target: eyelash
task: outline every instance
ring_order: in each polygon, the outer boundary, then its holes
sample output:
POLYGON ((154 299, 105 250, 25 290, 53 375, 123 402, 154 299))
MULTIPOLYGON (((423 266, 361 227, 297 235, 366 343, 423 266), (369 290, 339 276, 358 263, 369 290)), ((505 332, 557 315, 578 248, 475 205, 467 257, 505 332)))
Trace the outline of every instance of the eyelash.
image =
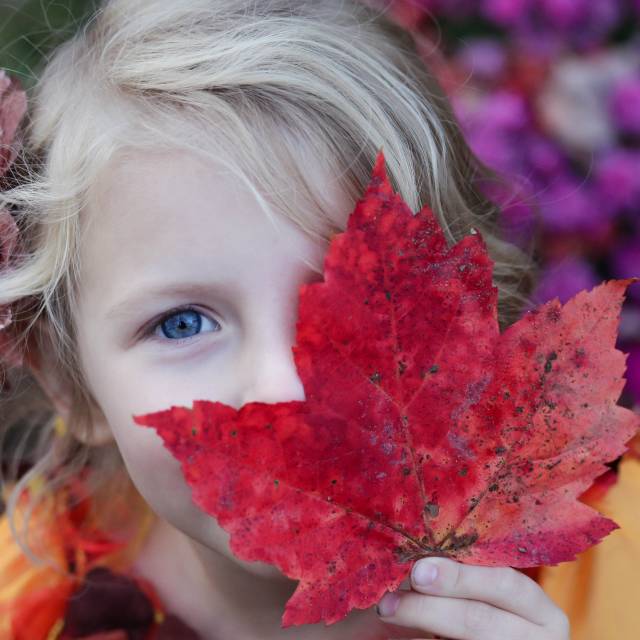
POLYGON ((211 320, 220 326, 220 323, 214 318, 210 318, 200 310, 190 305, 187 305, 174 308, 152 321, 148 327, 143 332, 143 338, 162 343, 170 343, 173 345, 181 345, 191 341, 196 338, 199 334, 190 337, 179 339, 171 339, 159 336, 155 334, 156 329, 162 325, 164 321, 182 312, 188 311, 192 311, 211 320))

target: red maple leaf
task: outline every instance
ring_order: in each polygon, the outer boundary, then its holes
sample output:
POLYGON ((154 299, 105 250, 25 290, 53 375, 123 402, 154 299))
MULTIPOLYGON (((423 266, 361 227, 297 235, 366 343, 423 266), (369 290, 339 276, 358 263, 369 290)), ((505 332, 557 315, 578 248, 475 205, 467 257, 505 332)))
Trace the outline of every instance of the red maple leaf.
POLYGON ((271 563, 300 584, 286 606, 282 625, 340 621, 352 608, 368 608, 405 579, 416 559, 431 555, 447 556, 466 563, 528 567, 570 560, 618 526, 578 500, 638 429, 638 417, 615 404, 624 384, 625 355, 614 348, 620 308, 628 281, 612 281, 580 294, 563 306, 556 300, 532 311, 500 335, 497 320, 497 290, 492 284, 492 264, 480 235, 469 235, 449 249, 437 220, 427 206, 414 215, 389 184, 380 152, 368 190, 349 218, 347 230, 333 237, 324 263, 324 281, 301 286, 294 358, 307 400, 271 404, 252 401, 238 409, 207 399, 134 418, 139 425, 153 426, 181 465, 196 504, 215 518, 230 535, 231 550, 241 559, 271 563))

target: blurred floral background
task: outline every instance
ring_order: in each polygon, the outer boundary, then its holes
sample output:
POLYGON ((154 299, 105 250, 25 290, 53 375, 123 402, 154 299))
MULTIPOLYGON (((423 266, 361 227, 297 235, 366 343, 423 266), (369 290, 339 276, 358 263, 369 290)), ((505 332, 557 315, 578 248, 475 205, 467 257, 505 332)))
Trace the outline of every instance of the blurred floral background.
MULTIPOLYGON (((486 184, 485 191, 503 206, 502 223, 506 233, 525 248, 533 246, 542 272, 533 302, 540 303, 557 296, 563 303, 582 289, 589 289, 605 279, 640 276, 640 0, 393 0, 390 9, 394 20, 413 33, 425 62, 438 74, 450 97, 473 151, 488 165, 510 179, 509 190, 486 184)), ((627 384, 621 402, 640 409, 640 283, 630 286, 621 321, 619 347, 628 354, 627 384)), ((388 6, 379 0, 366 0, 369 5, 388 6)))
MULTIPOLYGON (((511 239, 526 248, 533 246, 543 271, 533 301, 539 303, 557 296, 563 302, 582 289, 588 289, 605 279, 640 276, 640 0, 361 0, 370 5, 388 9, 392 19, 413 33, 426 64, 436 72, 452 101, 473 150, 487 164, 509 178, 510 189, 489 183, 482 188, 503 206, 502 225, 511 239)), ((0 9, 0 66, 20 76, 27 87, 45 54, 79 27, 94 5, 96 0, 4 0, 0 9)), ((619 347, 628 354, 627 383, 621 403, 640 408, 640 283, 631 286, 621 322, 619 347)))

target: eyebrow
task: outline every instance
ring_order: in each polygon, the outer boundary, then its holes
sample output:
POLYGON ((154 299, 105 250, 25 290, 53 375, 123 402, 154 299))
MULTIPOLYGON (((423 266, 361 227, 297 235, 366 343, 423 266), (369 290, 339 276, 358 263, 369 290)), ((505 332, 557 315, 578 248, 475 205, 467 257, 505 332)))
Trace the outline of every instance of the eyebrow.
POLYGON ((125 297, 110 308, 105 315, 105 318, 110 320, 134 315, 140 312, 140 303, 146 304, 169 298, 183 296, 196 296, 229 295, 236 288, 219 283, 208 282, 204 283, 198 282, 176 282, 174 283, 164 283, 152 285, 142 285, 130 292, 125 297))

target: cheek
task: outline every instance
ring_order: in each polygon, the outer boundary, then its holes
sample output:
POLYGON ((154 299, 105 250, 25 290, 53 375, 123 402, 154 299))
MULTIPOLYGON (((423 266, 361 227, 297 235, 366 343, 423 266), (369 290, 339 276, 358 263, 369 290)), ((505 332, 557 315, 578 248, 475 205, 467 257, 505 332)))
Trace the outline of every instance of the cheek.
POLYGON ((83 358, 92 390, 105 416, 134 485, 155 513, 181 532, 202 545, 223 555, 252 574, 264 577, 286 579, 276 567, 259 562, 246 562, 238 559, 231 553, 228 534, 220 527, 215 519, 204 512, 192 502, 190 489, 183 477, 180 464, 163 445, 161 439, 152 428, 140 426, 133 422, 132 416, 166 408, 172 405, 190 406, 194 397, 225 400, 225 394, 211 389, 210 378, 178 376, 170 380, 159 373, 157 378, 138 363, 126 359, 116 362, 106 353, 99 353, 98 341, 85 343, 83 358), (207 385, 207 391, 198 395, 198 386, 207 385))

